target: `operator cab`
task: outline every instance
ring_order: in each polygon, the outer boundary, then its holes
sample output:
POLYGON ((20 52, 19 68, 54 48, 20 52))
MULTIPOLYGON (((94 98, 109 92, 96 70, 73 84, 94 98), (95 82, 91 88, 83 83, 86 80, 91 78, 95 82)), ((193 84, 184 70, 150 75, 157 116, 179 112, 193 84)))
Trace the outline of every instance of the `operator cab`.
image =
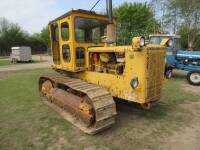
MULTIPOLYGON (((62 69, 73 72, 77 72, 85 70, 86 64, 86 58, 89 57, 86 52, 89 47, 97 47, 104 46, 104 41, 102 40, 106 37, 109 24, 109 20, 108 16, 104 15, 97 14, 93 12, 82 10, 73 10, 65 14, 50 22, 49 24, 51 39, 51 46, 53 58, 53 67, 58 69, 62 69)), ((115 24, 115 17, 112 22, 115 24)))

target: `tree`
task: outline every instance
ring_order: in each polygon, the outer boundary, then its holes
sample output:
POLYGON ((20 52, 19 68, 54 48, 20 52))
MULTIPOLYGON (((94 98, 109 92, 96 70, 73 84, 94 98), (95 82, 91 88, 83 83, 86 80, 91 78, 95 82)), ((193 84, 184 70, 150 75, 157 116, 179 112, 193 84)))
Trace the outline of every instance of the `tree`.
POLYGON ((169 25, 167 29, 173 31, 174 33, 178 33, 182 35, 185 39, 182 40, 186 41, 185 40, 187 41, 187 47, 189 50, 193 50, 198 44, 200 33, 200 1, 198 0, 161 0, 160 2, 157 0, 152 0, 152 3, 155 3, 161 5, 166 5, 165 10, 166 14, 163 15, 163 17, 166 20, 165 25, 169 25))
POLYGON ((50 49, 50 39, 48 26, 47 26, 43 28, 40 33, 36 33, 30 36, 30 37, 29 41, 32 48, 33 49, 37 50, 36 51, 36 53, 44 53, 42 52, 46 51, 50 49))
POLYGON ((11 51, 11 47, 18 46, 30 46, 33 54, 44 53, 49 48, 49 44, 50 42, 49 37, 48 28, 46 27, 42 29, 41 33, 37 33, 32 35, 30 35, 26 32, 17 24, 12 23, 7 20, 4 18, 0 18, 0 55, 6 56, 4 55, 10 55, 11 51))
POLYGON ((24 31, 23 31, 19 25, 11 23, 4 18, 0 18, 0 54, 3 55, 9 55, 11 51, 11 47, 21 45, 25 45, 25 44, 27 41, 28 34, 24 31))
POLYGON ((154 15, 153 11, 149 5, 141 3, 128 3, 126 2, 121 5, 113 10, 114 15, 117 16, 118 26, 118 36, 117 43, 120 44, 130 44, 133 36, 144 35, 142 36, 147 36, 151 33, 156 32, 159 30, 159 25, 155 18, 154 19, 154 15))
POLYGON ((50 36, 48 35, 50 35, 48 26, 44 27, 41 31, 40 36, 43 41, 48 49, 49 47, 50 49, 50 36))
POLYGON ((197 41, 198 41, 198 37, 200 30, 200 1, 198 0, 171 0, 169 4, 173 10, 177 10, 179 16, 178 17, 182 19, 180 20, 182 25, 186 29, 185 32, 187 33, 188 37, 187 36, 188 42, 188 47, 190 50, 194 49, 195 46, 197 41))
POLYGON ((173 8, 172 6, 174 5, 170 5, 170 4, 168 0, 151 0, 150 3, 150 5, 155 12, 156 14, 156 16, 159 20, 161 26, 161 30, 159 30, 163 33, 166 33, 171 32, 176 33, 180 24, 179 25, 179 20, 177 19, 180 19, 176 16, 178 16, 178 12, 176 8, 172 9, 173 8))
POLYGON ((45 53, 47 51, 47 47, 45 43, 41 38, 40 34, 36 33, 37 34, 34 34, 28 38, 28 40, 27 45, 31 47, 33 55, 34 54, 38 54, 45 53))
MULTIPOLYGON (((189 31, 188 30, 187 26, 183 25, 179 27, 178 34, 181 35, 181 40, 182 46, 184 49, 188 49, 188 32, 185 31, 189 31)), ((196 42, 194 43, 193 48, 195 50, 200 50, 200 34, 198 34, 194 37, 196 38, 196 42)), ((200 31, 196 31, 197 33, 200 31)))

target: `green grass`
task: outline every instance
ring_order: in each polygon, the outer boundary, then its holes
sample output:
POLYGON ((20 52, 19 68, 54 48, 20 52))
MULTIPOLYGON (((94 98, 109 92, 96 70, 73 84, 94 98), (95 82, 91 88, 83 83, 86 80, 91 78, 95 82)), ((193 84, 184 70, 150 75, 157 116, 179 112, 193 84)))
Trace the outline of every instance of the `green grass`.
POLYGON ((7 59, 0 59, 0 66, 2 66, 11 65, 11 61, 7 59))
POLYGON ((49 148, 54 149, 83 149, 87 148, 102 149, 158 149, 158 145, 162 143, 162 139, 167 136, 187 125, 192 121, 192 112, 196 109, 191 110, 181 107, 182 104, 190 102, 193 103, 199 101, 199 95, 183 92, 181 88, 182 79, 173 79, 168 82, 167 83, 164 90, 164 95, 161 101, 154 107, 150 111, 146 111, 133 104, 130 104, 118 102, 117 105, 119 115, 116 124, 111 128, 97 135, 93 136, 86 135, 80 131, 75 127, 63 119, 55 112, 43 104, 40 100, 38 92, 38 79, 40 75, 47 73, 52 73, 53 71, 49 69, 41 70, 23 71, 12 73, 7 77, 0 80, 0 111, 1 109, 0 118, 0 149, 6 149, 10 150, 15 149, 45 149, 49 148))

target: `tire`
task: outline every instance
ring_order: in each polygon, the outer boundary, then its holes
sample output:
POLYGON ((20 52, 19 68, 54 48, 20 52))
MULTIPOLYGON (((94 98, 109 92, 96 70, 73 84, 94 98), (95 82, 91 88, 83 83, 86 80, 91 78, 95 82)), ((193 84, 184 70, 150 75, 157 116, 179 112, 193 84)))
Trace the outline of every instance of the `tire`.
POLYGON ((167 79, 171 79, 172 77, 172 70, 168 70, 165 74, 165 75, 167 79))
POLYGON ((199 86, 200 84, 200 71, 190 71, 187 75, 187 79, 188 81, 191 85, 199 86))

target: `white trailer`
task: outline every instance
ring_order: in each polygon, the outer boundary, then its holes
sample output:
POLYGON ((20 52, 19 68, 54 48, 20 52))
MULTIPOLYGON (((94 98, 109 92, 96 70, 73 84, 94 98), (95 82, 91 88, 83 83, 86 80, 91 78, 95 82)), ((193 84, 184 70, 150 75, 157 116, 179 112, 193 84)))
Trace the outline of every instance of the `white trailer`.
POLYGON ((31 48, 29 47, 24 46, 20 47, 12 47, 11 50, 12 50, 11 55, 11 59, 12 63, 17 63, 18 61, 23 62, 28 62, 32 60, 31 48))

